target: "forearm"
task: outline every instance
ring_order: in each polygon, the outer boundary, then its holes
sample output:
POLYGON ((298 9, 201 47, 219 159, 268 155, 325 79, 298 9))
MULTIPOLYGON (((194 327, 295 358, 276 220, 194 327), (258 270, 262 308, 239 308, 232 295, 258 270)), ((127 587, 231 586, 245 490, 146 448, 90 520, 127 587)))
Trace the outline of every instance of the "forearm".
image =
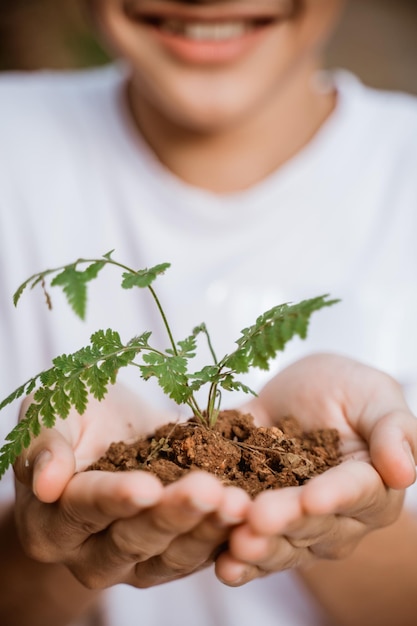
POLYGON ((417 608, 417 518, 407 513, 403 513, 399 520, 391 526, 374 532, 365 537, 350 557, 339 561, 321 561, 300 572, 300 576, 310 590, 339 626, 356 626, 364 624, 368 626, 391 626, 396 623, 405 626, 414 626, 416 622, 417 608))
POLYGON ((3 508, 0 513, 0 550, 2 567, 0 569, 0 623, 10 626, 64 626, 71 623, 71 621, 95 611, 99 600, 99 594, 82 586, 64 566, 37 562, 25 555, 21 547, 16 531, 12 509, 3 508))

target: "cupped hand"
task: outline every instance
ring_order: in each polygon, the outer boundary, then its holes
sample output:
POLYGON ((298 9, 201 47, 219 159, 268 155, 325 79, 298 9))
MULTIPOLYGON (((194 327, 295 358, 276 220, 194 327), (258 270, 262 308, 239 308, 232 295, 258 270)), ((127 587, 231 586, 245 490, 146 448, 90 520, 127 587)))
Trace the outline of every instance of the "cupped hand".
POLYGON ((344 357, 324 354, 307 357, 280 372, 248 407, 261 423, 270 425, 283 416, 294 415, 306 430, 317 428, 338 428, 341 438, 342 463, 299 487, 263 492, 252 503, 245 523, 232 531, 227 549, 216 561, 216 573, 219 579, 230 586, 238 586, 260 576, 289 568, 307 565, 320 558, 337 559, 346 557, 367 533, 392 523, 399 517, 402 506, 405 488, 414 482, 417 447, 417 421, 408 408, 399 384, 385 373, 344 357))
POLYGON ((131 438, 155 427, 156 422, 166 421, 167 416, 157 415, 125 389, 113 388, 105 402, 91 401, 85 414, 81 416, 74 413, 53 429, 45 429, 22 454, 15 465, 16 483, 16 522, 23 549, 37 561, 65 564, 78 580, 89 588, 99 589, 120 583, 141 587, 149 587, 185 576, 212 563, 220 545, 227 539, 231 527, 242 522, 249 504, 249 497, 241 490, 223 486, 217 479, 202 472, 192 472, 176 483, 165 487, 151 473, 138 471, 113 473, 95 471, 81 472, 106 449, 111 441, 131 438))

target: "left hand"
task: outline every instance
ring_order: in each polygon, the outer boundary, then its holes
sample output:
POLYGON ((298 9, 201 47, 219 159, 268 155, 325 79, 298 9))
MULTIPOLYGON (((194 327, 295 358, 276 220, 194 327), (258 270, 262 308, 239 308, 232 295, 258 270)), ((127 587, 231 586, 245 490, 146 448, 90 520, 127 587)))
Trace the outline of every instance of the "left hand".
POLYGON ((309 564, 318 559, 340 559, 350 554, 362 538, 371 531, 392 524, 399 516, 404 498, 404 489, 414 482, 417 450, 417 421, 408 408, 399 384, 387 374, 347 358, 324 354, 307 357, 293 364, 274 377, 247 407, 262 424, 271 425, 279 418, 290 415, 295 416, 307 430, 317 428, 338 428, 341 437, 342 463, 307 482, 304 486, 262 492, 253 502, 245 523, 232 531, 227 550, 216 561, 216 574, 221 581, 231 586, 238 586, 269 573, 309 564))

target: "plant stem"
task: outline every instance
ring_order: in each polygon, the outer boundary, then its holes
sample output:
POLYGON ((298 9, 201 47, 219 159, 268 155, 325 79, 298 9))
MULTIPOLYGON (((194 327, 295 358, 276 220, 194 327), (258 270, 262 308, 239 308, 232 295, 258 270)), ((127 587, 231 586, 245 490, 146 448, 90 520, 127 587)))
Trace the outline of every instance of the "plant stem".
MULTIPOLYGON (((160 314, 163 321, 164 326, 167 332, 171 346, 176 356, 178 355, 178 351, 169 325, 165 314, 159 299, 154 289, 150 285, 147 287, 150 292, 155 302, 160 314)), ((107 261, 107 262, 119 267, 135 275, 137 272, 131 268, 110 258, 107 261)), ((87 261, 90 262, 98 262, 103 261, 102 260, 87 261)), ((80 261, 85 262, 85 259, 81 259, 80 261)))
POLYGON ((201 327, 202 333, 203 331, 206 336, 206 337, 210 353, 211 353, 214 362, 217 366, 218 361, 213 347, 209 333, 207 328, 205 324, 202 324, 201 327))
POLYGON ((151 293, 154 300, 156 304, 163 321, 166 330, 171 344, 171 346, 175 355, 178 356, 178 351, 169 325, 161 304, 152 286, 148 286, 148 288, 151 293))

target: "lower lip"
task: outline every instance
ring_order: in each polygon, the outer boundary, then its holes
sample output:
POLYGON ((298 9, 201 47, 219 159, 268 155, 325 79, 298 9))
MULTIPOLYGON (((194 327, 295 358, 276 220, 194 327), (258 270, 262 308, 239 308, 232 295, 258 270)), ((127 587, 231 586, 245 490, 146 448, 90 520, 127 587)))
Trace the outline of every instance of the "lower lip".
POLYGON ((224 64, 236 61, 248 54, 254 46, 256 46, 270 28, 267 26, 254 28, 240 36, 224 40, 198 40, 190 39, 164 31, 154 27, 149 27, 152 31, 153 36, 171 56, 173 56, 178 60, 189 64, 210 65, 224 64))

